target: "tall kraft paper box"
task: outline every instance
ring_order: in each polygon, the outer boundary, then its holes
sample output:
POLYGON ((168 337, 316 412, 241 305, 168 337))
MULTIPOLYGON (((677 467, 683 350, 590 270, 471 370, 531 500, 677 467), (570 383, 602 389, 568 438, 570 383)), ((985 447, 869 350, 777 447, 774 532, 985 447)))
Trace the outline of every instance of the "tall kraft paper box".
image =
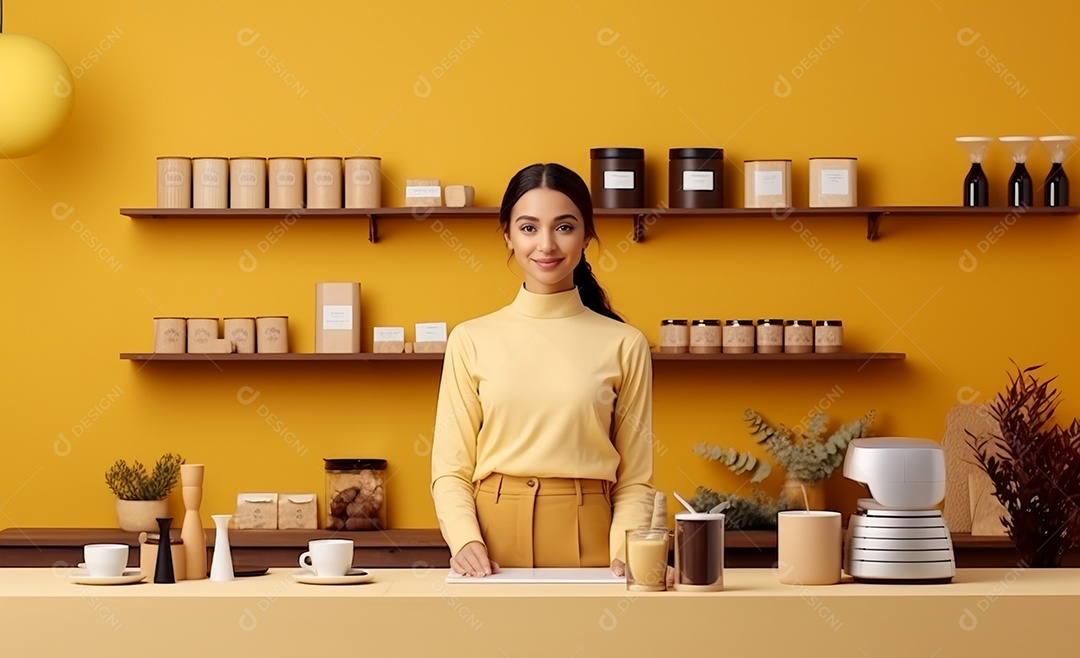
POLYGON ((360 349, 360 284, 353 282, 317 283, 316 290, 316 310, 315 353, 358 353, 360 349))

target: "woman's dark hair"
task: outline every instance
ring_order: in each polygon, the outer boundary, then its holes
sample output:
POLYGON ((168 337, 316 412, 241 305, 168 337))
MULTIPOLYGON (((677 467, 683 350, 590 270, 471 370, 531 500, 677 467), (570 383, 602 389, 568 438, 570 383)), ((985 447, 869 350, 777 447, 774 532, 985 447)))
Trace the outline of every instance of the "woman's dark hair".
MULTIPOLYGON (((583 179, 575 171, 556 163, 530 165, 517 172, 509 182, 500 207, 500 226, 504 234, 508 234, 511 226, 513 207, 523 195, 533 189, 542 188, 551 189, 565 194, 581 213, 586 237, 598 241, 593 218, 593 208, 589 190, 583 179)), ((594 312, 619 321, 624 321, 611 307, 606 294, 593 274, 583 251, 580 260, 573 273, 573 283, 578 289, 583 304, 594 312)))

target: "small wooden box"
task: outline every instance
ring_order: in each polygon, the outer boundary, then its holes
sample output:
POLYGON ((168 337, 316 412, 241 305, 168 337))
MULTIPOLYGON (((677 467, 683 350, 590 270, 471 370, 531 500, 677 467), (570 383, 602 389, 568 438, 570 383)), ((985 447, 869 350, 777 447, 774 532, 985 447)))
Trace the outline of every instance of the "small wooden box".
POLYGON ((405 350, 404 327, 375 327, 373 330, 373 347, 372 351, 375 353, 403 353, 405 350))
POLYGON ((473 206, 475 195, 475 190, 473 186, 461 185, 451 185, 445 187, 445 206, 459 208, 473 206))
POLYGON ((237 529, 277 529, 278 505, 278 493, 242 493, 237 496, 236 510, 232 520, 232 525, 237 529))
POLYGON ((277 529, 317 529, 317 498, 315 493, 308 494, 280 494, 278 498, 277 529))
POLYGON ((405 192, 406 198, 405 203, 406 207, 437 207, 442 206, 442 191, 440 179, 407 179, 405 192))

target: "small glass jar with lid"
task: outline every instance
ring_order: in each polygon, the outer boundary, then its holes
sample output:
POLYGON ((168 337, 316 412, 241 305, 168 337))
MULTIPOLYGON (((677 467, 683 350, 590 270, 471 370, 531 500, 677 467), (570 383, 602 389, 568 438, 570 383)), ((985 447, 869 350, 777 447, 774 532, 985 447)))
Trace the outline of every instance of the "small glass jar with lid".
POLYGON ((841 350, 843 343, 843 333, 842 322, 839 320, 817 320, 815 328, 814 351, 820 353, 835 353, 841 350))
POLYGON ((661 321, 659 353, 685 353, 689 351, 690 339, 690 334, 687 320, 683 319, 666 319, 661 321))
POLYGON ((332 530, 377 530, 386 528, 386 500, 383 477, 388 462, 383 459, 347 459, 324 459, 326 490, 325 506, 326 512, 326 528, 332 530))
POLYGON ((773 354, 782 352, 784 343, 784 319, 759 319, 756 328, 756 332, 757 352, 764 354, 773 354))
POLYGON ((812 320, 786 320, 784 330, 784 353, 809 353, 813 351, 814 343, 814 328, 812 320))
POLYGON ((701 319, 692 321, 690 329, 690 341, 689 352, 697 354, 721 353, 721 328, 719 319, 701 319))
POLYGON ((722 351, 725 353, 740 354, 753 353, 755 346, 755 327, 751 320, 733 320, 725 321, 722 339, 722 351))

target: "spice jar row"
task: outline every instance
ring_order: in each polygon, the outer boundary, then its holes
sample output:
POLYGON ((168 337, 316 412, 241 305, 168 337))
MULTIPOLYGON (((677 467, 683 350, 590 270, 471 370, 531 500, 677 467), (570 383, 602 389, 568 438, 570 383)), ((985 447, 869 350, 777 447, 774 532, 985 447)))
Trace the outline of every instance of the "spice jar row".
POLYGON ((758 353, 765 354, 788 353, 831 353, 840 351, 843 344, 843 329, 841 320, 802 320, 760 319, 755 323, 750 320, 729 319, 722 324, 719 319, 699 319, 690 321, 683 319, 666 319, 661 322, 659 352, 704 354, 717 353, 744 354, 758 353))

